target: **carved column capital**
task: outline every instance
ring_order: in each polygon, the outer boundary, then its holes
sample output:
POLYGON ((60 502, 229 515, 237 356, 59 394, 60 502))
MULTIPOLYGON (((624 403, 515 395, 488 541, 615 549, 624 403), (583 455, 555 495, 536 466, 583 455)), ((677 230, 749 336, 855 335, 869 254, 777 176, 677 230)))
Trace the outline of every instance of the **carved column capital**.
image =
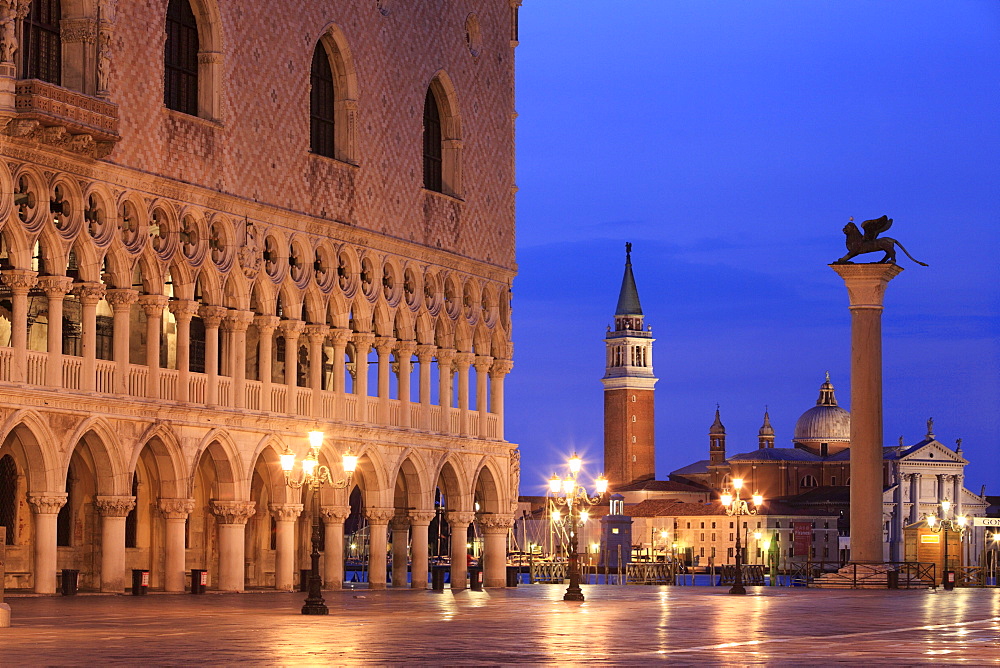
POLYGON ((276 519, 280 521, 290 521, 299 517, 304 508, 303 504, 285 503, 283 504, 270 504, 269 509, 276 519))
POLYGON ((164 308, 169 302, 169 298, 164 295, 149 294, 140 296, 138 299, 140 306, 147 317, 157 316, 161 316, 164 308))
POLYGON ((455 364, 459 370, 464 370, 469 368, 472 364, 475 358, 474 352, 459 352, 454 356, 455 364))
POLYGON ((278 328, 286 339, 293 340, 297 340, 305 328, 305 322, 300 320, 281 320, 278 325, 278 328))
POLYGON ((322 344, 329 334, 330 328, 324 324, 307 324, 304 328, 305 333, 310 342, 322 344))
POLYGON ((129 288, 115 288, 106 290, 105 298, 115 311, 124 310, 128 310, 138 299, 139 295, 137 291, 129 288))
POLYGON ((500 376, 508 374, 513 369, 513 360, 507 359, 494 359, 491 370, 491 373, 495 376, 500 376))
POLYGON ((396 512, 394 508, 367 508, 365 511, 365 515, 370 525, 386 526, 389 522, 394 517, 396 512))
POLYGON ((474 360, 474 366, 478 374, 479 373, 486 373, 490 371, 494 358, 490 356, 482 355, 477 355, 474 360))
POLYGON ((73 279, 65 276, 43 276, 37 278, 37 284, 46 294, 50 298, 57 298, 66 294, 71 290, 73 283, 73 279))
POLYGON ((59 511, 67 501, 68 497, 67 493, 30 493, 28 496, 28 502, 35 514, 58 514, 59 511))
POLYGON ((395 349, 399 359, 411 359, 417 347, 416 342, 411 340, 401 340, 397 342, 395 349))
POLYGON ((351 340, 355 347, 356 351, 365 356, 367 355, 375 340, 375 335, 371 333, 354 333, 351 340))
POLYGON ((435 345, 421 344, 416 346, 415 350, 419 363, 424 364, 430 361, 434 356, 438 349, 435 345))
POLYGON ((256 315, 253 319, 254 326, 261 332, 271 332, 276 329, 280 321, 279 317, 272 315, 256 315))
POLYGON ((342 523, 350 516, 351 510, 349 506, 329 505, 323 505, 320 509, 320 514, 324 517, 326 521, 334 523, 342 523))
POLYGON ((438 348, 436 354, 436 358, 439 366, 445 369, 450 368, 455 359, 457 353, 454 349, 446 348, 438 348))
POLYGON ((12 269, 3 272, 0 276, 4 284, 11 288, 13 292, 17 293, 19 292, 23 294, 36 285, 38 278, 37 272, 17 269, 12 269))
POLYGON ((454 525, 467 526, 475 520, 475 513, 468 511, 448 511, 446 515, 450 525, 454 525))
POLYGON ((409 529, 410 525, 410 517, 405 513, 396 513, 390 521, 390 528, 394 531, 405 531, 409 529))
POLYGON ((159 509, 162 515, 167 519, 186 519, 194 509, 195 501, 189 498, 161 498, 159 501, 159 509))
POLYGON ((334 346, 345 346, 351 337, 351 331, 346 328, 331 328, 329 335, 334 346))
POLYGON ((136 498, 133 496, 96 496, 95 503, 99 513, 103 517, 126 517, 136 506, 136 498))
POLYGON ((903 268, 895 264, 869 263, 861 264, 834 264, 829 266, 842 277, 845 282, 848 292, 850 309, 882 309, 885 290, 889 281, 903 271, 903 268))
POLYGON ((180 300, 178 299, 169 301, 168 307, 171 312, 177 321, 190 321, 194 315, 198 313, 199 303, 191 300, 180 300))
POLYGON ((255 502, 251 501, 233 501, 211 500, 211 509, 219 524, 245 524, 255 513, 255 502))
POLYGON ((506 534, 514 525, 514 518, 510 515, 501 515, 484 513, 478 515, 476 519, 483 532, 487 534, 506 534))
POLYGON ((382 357, 390 355, 396 343, 396 339, 392 337, 386 337, 380 336, 375 338, 374 342, 374 346, 379 356, 382 357))
POLYGON ((213 305, 203 305, 198 310, 198 314, 202 319, 206 328, 218 328, 230 309, 223 306, 213 305))
POLYGON ((254 317, 253 311, 229 310, 221 324, 223 330, 231 332, 243 332, 247 330, 254 317))
POLYGON ((410 511, 409 516, 411 526, 428 526, 432 520, 436 517, 435 511, 410 511))
POLYGON ((95 42, 97 34, 97 23, 95 19, 91 18, 77 18, 73 19, 62 19, 60 22, 60 38, 63 43, 84 43, 91 44, 95 42))
POLYGON ((106 286, 100 283, 82 283, 76 285, 73 290, 82 305, 95 305, 106 295, 106 286))

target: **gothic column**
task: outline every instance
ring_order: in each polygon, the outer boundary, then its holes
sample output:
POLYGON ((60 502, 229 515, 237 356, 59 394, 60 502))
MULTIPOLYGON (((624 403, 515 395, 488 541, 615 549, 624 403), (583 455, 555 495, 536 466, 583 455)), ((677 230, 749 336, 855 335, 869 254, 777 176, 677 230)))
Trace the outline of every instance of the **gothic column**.
POLYGON ((416 348, 415 341, 398 341, 396 348, 396 354, 398 362, 398 391, 400 406, 399 427, 408 428, 412 425, 410 417, 411 409, 411 387, 412 357, 416 348))
POLYGON ((851 468, 850 502, 851 560, 858 563, 879 563, 883 561, 882 529, 882 465, 883 453, 882 342, 881 325, 884 293, 890 280, 903 270, 897 264, 835 264, 830 267, 844 279, 848 291, 851 316, 851 401, 852 405, 850 462, 851 468))
POLYGON ((46 376, 46 385, 58 388, 63 386, 62 366, 63 356, 63 308, 65 294, 72 288, 72 279, 64 276, 44 276, 38 278, 38 283, 45 292, 47 297, 48 323, 46 376))
POLYGON ((57 547, 57 520, 59 511, 66 502, 68 497, 66 493, 29 493, 28 499, 34 518, 34 593, 51 594, 56 593, 57 547))
POLYGON ((962 496, 961 492, 964 486, 964 475, 960 474, 952 475, 953 483, 952 501, 955 515, 957 517, 962 514, 962 496))
POLYGON ((468 527, 474 519, 474 512, 448 511, 447 518, 451 531, 451 557, 450 577, 452 590, 465 589, 468 585, 468 552, 467 543, 468 527))
POLYGON ((125 518, 136 506, 135 496, 96 496, 95 505, 101 517, 101 583, 100 588, 101 592, 123 593, 125 588, 125 518))
POLYGON ((180 498, 176 499, 162 498, 159 501, 159 508, 165 519, 165 580, 164 589, 168 592, 185 592, 186 567, 185 525, 188 517, 194 507, 194 499, 180 498))
POLYGON ((494 515, 482 515, 479 523, 484 535, 484 587, 506 587, 507 547, 507 537, 514 523, 513 517, 494 515))
POLYGON ((292 591, 294 587, 295 555, 295 527, 296 521, 303 509, 303 504, 285 503, 287 504, 271 504, 270 509, 276 520, 276 549, 275 572, 275 588, 280 591, 292 591))
POLYGON ((116 288, 107 290, 105 298, 113 310, 113 355, 116 367, 113 391, 117 394, 128 394, 128 379, 130 360, 130 329, 131 307, 138 299, 138 294, 137 290, 116 288))
POLYGON ((27 381, 28 291, 37 284, 37 272, 23 270, 7 270, 0 275, 5 285, 9 286, 12 292, 11 329, 12 365, 10 376, 12 382, 22 383, 27 381))
POLYGON ((147 381, 146 396, 150 398, 160 398, 160 385, 159 380, 162 319, 163 310, 166 306, 169 300, 166 295, 141 295, 138 300, 143 311, 146 316, 146 351, 147 381))
POLYGON ((230 311, 223 322, 223 326, 230 332, 231 344, 228 352, 229 364, 229 373, 232 379, 232 405, 236 408, 246 408, 246 342, 247 330, 254 317, 253 311, 230 311))
POLYGON ((259 410, 269 412, 274 410, 272 403, 272 369, 273 347, 273 333, 280 321, 277 316, 269 315, 256 315, 253 321, 258 333, 258 372, 261 385, 259 410))
POLYGON ((490 412, 494 413, 497 417, 497 440, 504 440, 504 389, 505 377, 512 369, 513 364, 512 360, 506 359, 495 359, 491 371, 490 377, 491 381, 490 412))
POLYGON ((175 401, 187 403, 190 399, 190 324, 193 316, 197 314, 199 306, 197 302, 189 300, 172 300, 168 306, 177 323, 176 352, 176 363, 178 374, 175 401))
MULTIPOLYGON (((333 384, 332 389, 335 394, 342 395, 345 391, 345 367, 346 347, 351 335, 350 329, 344 328, 332 328, 330 332, 330 337, 333 350, 333 384)), ((342 412, 338 405, 337 418, 342 417, 342 412)), ((338 400, 342 397, 338 396, 338 400)))
POLYGON ((405 513, 396 515, 391 519, 392 542, 392 587, 397 588, 404 588, 409 586, 407 581, 409 546, 408 542, 410 525, 409 518, 405 513))
POLYGON ((391 362, 390 357, 396 341, 393 337, 379 337, 375 339, 374 345, 377 351, 378 363, 377 383, 378 407, 378 423, 387 426, 390 422, 390 394, 389 390, 391 362))
POLYGON ((411 531, 411 587, 417 589, 425 589, 428 582, 429 538, 429 525, 436 515, 433 511, 411 511, 409 516, 411 531))
POLYGON ((447 434, 452 433, 451 422, 453 387, 452 385, 456 352, 454 349, 438 348, 436 356, 438 369, 439 402, 441 421, 440 432, 447 434))
POLYGON ((920 483, 921 473, 912 473, 910 476, 910 499, 911 503, 910 514, 910 523, 917 523, 920 519, 920 513, 919 509, 920 501, 920 483))
POLYGON ((293 415, 297 414, 296 395, 298 363, 298 340, 305 327, 304 321, 296 320, 284 320, 279 323, 279 328, 284 338, 285 344, 284 380, 286 386, 286 399, 284 411, 288 414, 293 415))
POLYGON ((368 354, 375 339, 374 335, 370 333, 355 333, 352 338, 355 351, 355 363, 354 392, 356 396, 356 409, 355 422, 368 422, 367 406, 368 402, 368 354))
POLYGON ((488 424, 487 417, 489 404, 488 403, 488 375, 492 365, 493 357, 489 356, 476 356, 474 362, 477 383, 476 408, 478 415, 478 437, 482 439, 488 438, 488 424))
POLYGON ((386 588, 387 557, 387 529, 389 521, 394 517, 396 511, 392 508, 368 508, 365 513, 369 523, 369 564, 368 569, 369 589, 377 590, 386 588))
POLYGON ((205 363, 206 385, 206 406, 218 406, 219 346, 220 342, 219 335, 219 327, 228 310, 225 306, 200 306, 199 313, 205 328, 205 363))
POLYGON ((344 567, 344 522, 350 515, 350 506, 323 505, 319 510, 324 520, 324 538, 323 571, 324 588, 338 590, 343 587, 344 567))
POLYGON ((460 352, 455 357, 455 364, 458 381, 458 400, 459 436, 469 436, 469 410, 470 406, 469 401, 469 369, 474 359, 474 354, 470 352, 460 352))
POLYGON ((105 295, 105 286, 99 283, 87 283, 79 285, 76 289, 76 293, 81 304, 81 327, 82 331, 81 348, 82 357, 81 380, 81 390, 87 392, 94 392, 96 388, 96 338, 97 332, 96 315, 97 305, 105 295))
POLYGON ((210 506, 217 519, 218 535, 219 563, 218 588, 222 591, 240 592, 244 590, 245 582, 245 524, 255 513, 255 501, 227 501, 213 500, 210 506))
POLYGON ((431 427, 430 423, 431 403, 431 362, 437 350, 435 345, 417 345, 415 351, 418 358, 419 374, 418 388, 420 407, 420 429, 429 431, 431 427))
POLYGON ((323 345, 330 329, 324 324, 309 324, 304 328, 309 341, 309 383, 312 394, 312 408, 311 413, 313 417, 322 417, 322 385, 323 363, 323 345))

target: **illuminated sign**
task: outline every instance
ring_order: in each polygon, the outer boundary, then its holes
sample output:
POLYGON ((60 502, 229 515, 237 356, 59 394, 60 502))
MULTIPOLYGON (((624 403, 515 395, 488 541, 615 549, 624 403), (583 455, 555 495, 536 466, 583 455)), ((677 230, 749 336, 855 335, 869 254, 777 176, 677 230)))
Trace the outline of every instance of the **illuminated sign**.
POLYGON ((926 534, 920 536, 921 543, 940 544, 940 535, 936 534, 926 534))

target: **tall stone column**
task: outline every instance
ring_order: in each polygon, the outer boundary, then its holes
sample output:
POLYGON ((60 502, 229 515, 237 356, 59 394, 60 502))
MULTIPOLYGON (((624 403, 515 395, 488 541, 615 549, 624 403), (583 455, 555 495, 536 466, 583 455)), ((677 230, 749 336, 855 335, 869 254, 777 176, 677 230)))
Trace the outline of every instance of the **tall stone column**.
POLYGON ((892 515, 891 524, 892 530, 890 538, 891 543, 890 548, 890 561, 904 561, 903 539, 904 539, 903 533, 905 512, 904 507, 904 484, 903 477, 900 473, 900 465, 897 461, 894 465, 896 476, 896 485, 893 492, 894 510, 892 515))
POLYGON ((255 514, 255 501, 226 501, 212 500, 212 512, 217 517, 219 560, 219 569, 218 586, 221 591, 239 592, 244 590, 245 584, 245 527, 248 519, 255 514))
POLYGON ((921 473, 912 473, 910 476, 910 498, 911 504, 909 521, 914 524, 920 520, 920 483, 921 473))
POLYGON ((393 588, 405 588, 409 587, 407 580, 408 571, 409 541, 409 529, 410 525, 408 515, 397 513, 390 522, 390 526, 392 534, 392 575, 391 579, 393 588))
POLYGON ((298 363, 298 340, 305 327, 304 321, 294 320, 285 320, 280 322, 279 327, 285 342, 284 381, 286 386, 286 403, 283 411, 290 415, 297 414, 296 396, 298 363))
POLYGON ((72 279, 64 276, 46 276, 38 278, 38 283, 45 292, 48 300, 48 325, 47 348, 46 385, 59 388, 63 386, 62 367, 63 353, 62 349, 63 341, 63 308, 65 296, 72 286, 72 279))
POLYGON ((494 413, 497 417, 497 440, 504 440, 504 390, 505 376, 512 370, 513 362, 509 359, 495 359, 491 371, 490 377, 491 381, 490 412, 494 413))
POLYGON ((165 519, 165 568, 164 589, 168 592, 185 592, 186 566, 185 526, 188 517, 194 507, 194 499, 182 498, 173 499, 169 498, 160 498, 159 503, 159 508, 165 519))
POLYGON ((100 588, 102 592, 121 593, 125 590, 125 518, 135 507, 135 496, 96 496, 95 504, 101 517, 101 583, 100 588))
POLYGON ((232 381, 232 398, 233 406, 237 408, 245 408, 247 404, 246 399, 246 349, 247 331, 254 317, 253 311, 229 311, 222 325, 230 331, 231 345, 228 354, 230 360, 229 371, 232 381))
POLYGON ((953 484, 952 501, 956 518, 961 515, 963 511, 962 502, 962 496, 961 492, 963 488, 964 476, 965 475, 957 474, 952 476, 953 484))
POLYGON ((479 524, 484 534, 484 587, 506 587, 507 546, 507 537, 514 523, 513 517, 496 515, 481 515, 479 524))
POLYGON ((146 353, 147 381, 146 396, 150 398, 160 398, 160 386, 159 381, 162 322, 162 314, 169 300, 167 296, 151 294, 139 296, 140 306, 146 316, 146 353))
POLYGON ((324 539, 323 571, 324 589, 340 590, 343 586, 344 568, 344 522, 350 515, 350 506, 323 505, 320 510, 324 523, 325 534, 324 539))
POLYGON ((454 362, 456 354, 455 349, 438 348, 436 356, 438 369, 439 402, 441 421, 440 432, 447 434, 452 433, 451 420, 453 389, 454 362))
POLYGON ((199 306, 197 302, 189 300, 172 300, 168 306, 177 323, 176 351, 177 383, 175 401, 185 403, 190 401, 190 324, 193 318, 198 312, 199 306))
POLYGON ((431 405, 431 362, 437 350, 435 345, 417 345, 415 352, 418 358, 419 371, 418 390, 420 406, 420 423, 418 427, 422 430, 429 431, 431 427, 430 423, 431 405))
MULTIPOLYGON (((338 395, 342 395, 345 391, 345 365, 346 347, 351 335, 350 329, 345 328, 331 328, 330 337, 333 350, 333 380, 332 391, 338 395)), ((343 418, 343 413, 338 404, 337 418, 343 418)))
POLYGON ((835 264, 830 267, 844 279, 847 288, 852 319, 851 388, 851 446, 850 450, 851 480, 850 490, 851 560, 857 563, 879 563, 883 561, 882 529, 882 454, 883 450, 882 353, 881 321, 884 295, 888 282, 903 270, 896 264, 835 264))
POLYGON ((946 499, 946 476, 943 474, 936 474, 936 492, 937 502, 940 506, 941 501, 946 499))
POLYGON ((449 511, 447 517, 451 531, 450 559, 451 557, 450 577, 452 590, 458 590, 468 588, 468 555, 467 540, 468 528, 475 516, 473 512, 449 511))
POLYGON ((56 590, 57 551, 57 520, 59 511, 66 502, 68 497, 66 493, 44 493, 38 494, 30 493, 27 498, 34 516, 34 592, 41 594, 53 594, 56 590))
POLYGON ((474 354, 470 352, 460 352, 455 357, 455 361, 456 373, 458 381, 458 400, 459 436, 469 436, 469 410, 470 406, 469 377, 469 370, 474 358, 474 354))
POLYGON ((76 293, 81 304, 81 324, 82 334, 81 345, 82 351, 81 390, 87 392, 94 392, 96 388, 96 339, 97 331, 96 316, 97 304, 104 298, 106 289, 104 285, 99 283, 86 283, 76 287, 76 293))
POLYGON ((416 342, 405 340, 397 342, 396 355, 398 363, 398 390, 400 409, 399 426, 403 428, 409 428, 411 424, 410 414, 411 410, 411 387, 412 357, 416 348, 416 342))
POLYGON ((275 588, 280 591, 292 591, 294 587, 295 555, 295 527, 296 521, 303 509, 303 504, 271 504, 270 509, 276 520, 276 549, 275 572, 275 588))
POLYGON ((356 396, 356 409, 355 422, 368 422, 367 406, 368 402, 368 355, 376 337, 370 333, 355 333, 352 338, 355 351, 354 364, 355 362, 354 392, 356 396))
POLYGON ((389 521, 393 518, 396 511, 392 508, 368 508, 365 513, 369 523, 369 565, 368 569, 369 589, 377 590, 386 588, 387 558, 387 529, 389 521))
POLYGON ((106 299, 113 310, 113 355, 116 366, 114 385, 113 391, 117 394, 128 394, 128 380, 130 361, 130 329, 131 307, 139 299, 137 290, 116 288, 107 290, 106 299))
POLYGON ((205 363, 206 385, 206 406, 218 406, 219 347, 220 343, 219 332, 220 325, 228 310, 225 306, 200 306, 199 313, 205 328, 205 363))
POLYGON ((378 422, 382 425, 388 425, 390 421, 390 394, 389 390, 390 378, 390 357, 396 341, 393 337, 379 337, 375 339, 374 345, 376 349, 378 358, 377 390, 378 398, 378 422))
POLYGON ((488 436, 487 420, 488 408, 488 376, 494 359, 490 356, 486 356, 476 355, 474 365, 476 372, 477 391, 476 398, 476 408, 478 415, 478 437, 485 440, 488 436))
POLYGON ((312 395, 312 417, 322 417, 322 385, 323 363, 323 346, 330 328, 322 324, 309 324, 304 328, 309 341, 309 384, 312 395))
POLYGON ((411 588, 426 589, 428 581, 429 539, 429 525, 436 515, 433 511, 411 511, 409 515, 411 531, 411 588))
POLYGON ((258 372, 261 385, 260 402, 259 410, 267 412, 275 411, 272 402, 272 369, 273 347, 273 334, 280 321, 277 316, 269 315, 256 315, 253 322, 258 332, 258 372))
POLYGON ((28 291, 37 284, 37 272, 22 270, 8 270, 3 272, 0 278, 12 291, 11 330, 12 364, 10 378, 11 382, 22 383, 27 381, 28 291))

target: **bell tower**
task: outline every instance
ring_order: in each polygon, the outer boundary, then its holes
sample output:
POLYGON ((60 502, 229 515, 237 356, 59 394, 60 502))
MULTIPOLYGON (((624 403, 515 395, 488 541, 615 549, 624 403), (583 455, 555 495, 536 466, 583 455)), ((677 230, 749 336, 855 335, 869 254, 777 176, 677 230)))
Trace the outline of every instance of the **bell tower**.
POLYGON ((651 327, 644 329, 644 317, 640 304, 630 258, 631 244, 627 242, 625 268, 614 319, 614 328, 608 327, 606 338, 606 372, 602 380, 604 388, 604 459, 605 473, 612 487, 655 478, 654 389, 657 380, 652 371, 652 339, 651 327))

